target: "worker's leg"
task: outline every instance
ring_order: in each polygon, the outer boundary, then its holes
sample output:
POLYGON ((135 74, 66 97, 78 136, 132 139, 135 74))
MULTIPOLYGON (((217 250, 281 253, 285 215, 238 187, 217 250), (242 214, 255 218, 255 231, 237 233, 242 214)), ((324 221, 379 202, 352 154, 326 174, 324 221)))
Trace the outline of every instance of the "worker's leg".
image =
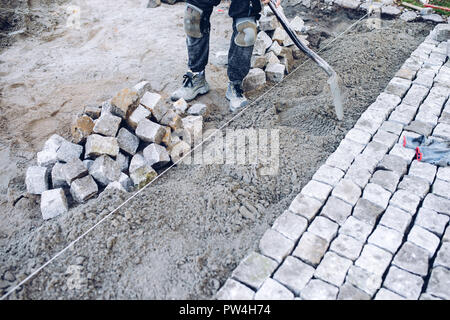
POLYGON ((233 32, 231 40, 228 58, 228 69, 227 73, 230 81, 227 92, 227 97, 230 101, 230 109, 234 112, 248 104, 242 90, 242 81, 248 73, 250 69, 252 53, 257 34, 256 21, 259 16, 259 12, 261 8, 259 0, 255 1, 256 5, 253 4, 252 0, 232 0, 229 12, 230 16, 233 17, 233 32))
POLYGON ((193 100, 197 95, 206 93, 210 90, 206 79, 204 70, 208 62, 209 50, 210 17, 213 9, 213 5, 209 3, 203 4, 207 1, 188 0, 186 6, 184 21, 184 27, 186 34, 186 41, 188 52, 188 66, 190 70, 185 74, 182 87, 177 90, 172 94, 171 99, 176 100, 183 98, 187 101, 193 100))

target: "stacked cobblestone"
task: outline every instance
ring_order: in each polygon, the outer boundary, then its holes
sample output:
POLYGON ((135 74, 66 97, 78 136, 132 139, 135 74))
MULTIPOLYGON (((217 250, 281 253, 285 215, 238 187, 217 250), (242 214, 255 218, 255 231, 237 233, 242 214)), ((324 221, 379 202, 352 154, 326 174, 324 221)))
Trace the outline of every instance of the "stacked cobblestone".
POLYGON ((71 128, 73 143, 56 134, 47 140, 42 151, 37 153, 37 165, 28 168, 25 181, 28 193, 41 196, 41 210, 44 219, 50 219, 68 211, 69 203, 82 203, 94 197, 104 190, 113 188, 128 192, 135 188, 141 188, 157 176, 157 170, 179 161, 183 155, 191 150, 194 134, 200 134, 202 130, 203 117, 207 112, 207 105, 197 104, 191 107, 182 99, 172 104, 166 103, 158 93, 150 92, 148 82, 143 81, 132 88, 125 88, 109 101, 105 101, 101 106, 93 105, 85 107, 83 114, 76 117, 71 128))
POLYGON ((252 253, 240 263, 218 293, 216 298, 276 299, 450 299, 450 167, 441 167, 418 161, 414 149, 407 149, 402 145, 403 137, 423 135, 450 141, 450 123, 447 118, 450 111, 450 61, 446 53, 448 42, 439 25, 411 55, 374 103, 370 105, 334 152, 292 202, 287 210, 275 220, 274 224, 261 238, 258 251, 252 253))

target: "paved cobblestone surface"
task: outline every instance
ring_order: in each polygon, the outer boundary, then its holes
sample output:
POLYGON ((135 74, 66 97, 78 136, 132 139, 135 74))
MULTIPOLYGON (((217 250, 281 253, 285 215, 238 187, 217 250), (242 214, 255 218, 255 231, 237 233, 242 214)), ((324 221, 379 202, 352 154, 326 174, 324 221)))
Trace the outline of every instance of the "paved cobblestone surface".
POLYGON ((259 244, 259 252, 254 252, 242 261, 218 293, 217 299, 324 299, 357 300, 414 299, 429 300, 450 299, 450 167, 440 167, 417 160, 415 150, 403 147, 403 137, 431 136, 450 140, 450 62, 445 50, 447 43, 435 41, 436 27, 420 46, 414 51, 373 104, 369 106, 335 151, 316 172, 312 179, 264 235, 259 244))

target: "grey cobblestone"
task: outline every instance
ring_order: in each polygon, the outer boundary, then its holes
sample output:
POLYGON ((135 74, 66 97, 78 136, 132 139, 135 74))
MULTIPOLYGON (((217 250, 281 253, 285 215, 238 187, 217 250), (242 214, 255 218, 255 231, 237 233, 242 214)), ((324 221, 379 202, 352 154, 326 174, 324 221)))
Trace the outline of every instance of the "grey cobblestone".
POLYGON ((439 167, 437 174, 437 178, 445 181, 450 182, 450 167, 439 167))
POLYGON ((419 298, 422 288, 424 282, 422 278, 418 276, 398 268, 393 265, 389 270, 389 271, 383 284, 383 286, 400 295, 408 299, 416 300, 419 298))
POLYGON ((294 241, 298 240, 305 230, 306 230, 308 222, 306 218, 299 216, 288 211, 286 211, 276 219, 272 227, 275 230, 279 232, 289 239, 294 241))
POLYGON ((388 147, 389 149, 393 147, 393 145, 397 142, 398 136, 392 133, 382 130, 378 130, 372 140, 376 142, 380 143, 388 147))
POLYGON ((359 168, 363 168, 367 170, 371 173, 373 173, 379 162, 380 161, 375 159, 369 155, 365 155, 361 154, 357 156, 356 156, 354 161, 352 165, 354 165, 358 167, 359 168))
POLYGON ((384 130, 384 131, 392 133, 396 135, 399 135, 402 131, 404 126, 400 123, 388 120, 389 121, 384 121, 380 128, 380 130, 384 130))
POLYGON ((216 296, 218 300, 249 300, 253 299, 254 293, 251 289, 244 285, 232 279, 228 279, 225 283, 223 287, 219 290, 216 296))
POLYGON ((276 272, 273 277, 273 278, 281 283, 287 287, 297 295, 299 295, 301 290, 305 287, 308 282, 312 277, 314 272, 314 268, 296 258, 290 256, 285 259, 283 263, 276 272))
POLYGON ((433 136, 444 139, 445 140, 450 140, 450 125, 448 124, 442 123, 438 123, 433 132, 433 136))
POLYGON ((376 222, 379 216, 383 213, 384 209, 384 208, 379 206, 368 200, 363 198, 362 198, 358 200, 357 204, 354 209, 353 214, 354 217, 372 226, 375 225, 376 222))
POLYGON ((331 191, 332 187, 326 184, 312 180, 312 181, 308 182, 303 189, 302 188, 301 194, 308 196, 312 198, 315 198, 323 203, 327 198, 331 191))
POLYGON ((402 246, 394 258, 393 264, 403 269, 422 276, 426 276, 428 272, 428 260, 429 256, 428 251, 408 241, 402 245, 402 246))
POLYGON ((345 139, 341 141, 338 147, 338 149, 343 150, 341 151, 347 152, 351 154, 355 157, 357 155, 361 153, 361 152, 366 146, 367 145, 363 144, 356 143, 349 139, 345 139))
POLYGON ((395 95, 384 92, 383 92, 381 93, 380 93, 376 100, 376 102, 378 102, 383 105, 387 106, 391 109, 395 108, 401 101, 401 98, 395 95))
POLYGON ((407 191, 408 192, 417 196, 422 199, 427 195, 430 189, 428 182, 424 179, 418 177, 412 176, 406 175, 408 176, 404 176, 402 180, 398 186, 398 189, 407 191))
POLYGON ((351 181, 346 179, 342 179, 336 186, 332 191, 332 195, 338 198, 343 200, 351 205, 355 205, 358 200, 361 194, 361 191, 360 187, 351 181))
POLYGON ((374 231, 370 236, 367 243, 371 243, 375 245, 392 253, 395 253, 402 243, 403 234, 393 229, 388 228, 382 225, 378 225, 374 231))
POLYGON ((333 252, 327 252, 315 271, 314 276, 327 282, 340 287, 343 283, 348 270, 352 264, 352 261, 348 259, 342 257, 333 252))
POLYGON ((391 114, 389 118, 389 121, 397 122, 401 124, 406 125, 410 123, 414 118, 416 114, 417 110, 416 107, 404 104, 402 104, 396 108, 391 114))
POLYGON ((301 292, 300 297, 305 300, 335 300, 337 296, 338 292, 338 288, 323 281, 316 279, 312 279, 301 292))
POLYGON ((257 300, 291 300, 294 298, 294 294, 285 287, 278 282, 270 278, 266 279, 261 287, 255 294, 254 299, 257 300))
POLYGON ((379 114, 373 111, 369 112, 365 111, 355 125, 354 128, 356 128, 366 132, 372 135, 377 131, 379 127, 385 119, 384 120, 384 116, 380 116, 381 112, 379 114))
POLYGON ((344 234, 339 234, 337 238, 331 243, 330 250, 335 252, 340 255, 353 261, 357 259, 361 252, 364 243, 352 237, 348 236, 344 234))
POLYGON ((399 190, 394 193, 394 194, 390 200, 390 204, 399 208, 413 215, 414 215, 416 211, 421 199, 417 196, 413 194, 410 192, 403 190, 399 190))
POLYGON ((330 166, 338 168, 344 171, 346 171, 350 166, 354 159, 354 156, 350 153, 339 150, 337 150, 332 154, 330 155, 326 161, 326 164, 330 166))
POLYGON ((424 122, 434 127, 438 122, 438 116, 433 113, 432 111, 424 109, 421 109, 417 114, 415 118, 415 120, 419 121, 424 122))
POLYGON ((347 273, 346 282, 353 285, 366 293, 371 296, 373 296, 377 290, 381 287, 382 281, 382 276, 374 274, 358 266, 352 265, 347 273))
POLYGON ((289 207, 289 211, 304 217, 310 221, 315 217, 322 206, 323 203, 317 200, 299 193, 294 199, 289 207))
POLYGON ((385 91, 392 94, 399 96, 401 99, 406 93, 411 85, 411 81, 402 78, 394 77, 389 83, 386 88, 385 91))
POLYGON ((368 133, 364 131, 354 128, 355 129, 351 129, 346 135, 345 138, 353 141, 360 144, 365 145, 369 142, 372 136, 368 133))
POLYGON ((292 250, 294 246, 294 242, 287 238, 277 231, 273 229, 268 229, 265 233, 261 239, 259 243, 259 248, 262 254, 271 258, 279 262, 281 262, 292 250))
POLYGON ((389 154, 384 156, 384 157, 378 165, 378 168, 382 170, 388 170, 393 171, 400 175, 402 175, 406 173, 407 169, 407 163, 404 158, 394 155, 389 154))
POLYGON ((313 177, 313 181, 314 180, 331 185, 331 186, 335 186, 344 175, 343 171, 337 168, 331 167, 327 165, 322 165, 316 172, 313 177))
POLYGON ((388 152, 389 148, 389 147, 385 145, 375 141, 371 141, 364 150, 362 154, 370 156, 379 161, 383 159, 384 155, 388 152))
POLYGON ((420 85, 429 88, 431 88, 433 84, 433 80, 435 76, 435 72, 429 69, 423 68, 422 69, 418 71, 416 75, 416 79, 413 82, 414 85, 420 85))
POLYGON ((441 266, 450 269, 450 243, 448 242, 444 242, 446 243, 443 243, 439 250, 433 265, 433 267, 441 266))
POLYGON ((352 216, 350 216, 339 230, 340 235, 341 233, 352 237, 363 242, 365 242, 367 238, 371 232, 373 228, 371 225, 364 222, 352 216))
POLYGON ((350 166, 345 176, 345 179, 350 180, 361 188, 364 188, 367 184, 369 180, 372 175, 367 169, 355 163, 356 161, 350 166))
POLYGON ((416 225, 414 225, 408 235, 408 241, 417 245, 427 250, 430 258, 433 256, 440 242, 439 238, 437 236, 421 227, 416 225))
MULTIPOLYGON (((414 132, 415 133, 421 135, 429 136, 431 134, 433 127, 429 124, 421 121, 415 120, 405 127, 405 130, 414 132)), ((403 139, 400 140, 403 141, 403 139)))
POLYGON ((366 293, 365 292, 346 282, 343 286, 340 287, 338 295, 337 300, 370 300, 371 296, 366 293))
POLYGON ((392 155, 397 156, 405 160, 408 164, 414 159, 415 155, 416 155, 415 150, 403 147, 401 144, 395 144, 393 148, 390 150, 389 154, 392 155))
POLYGON ((445 232, 442 238, 442 242, 450 242, 450 227, 447 227, 445 232))
POLYGON ((339 225, 335 223, 329 219, 321 216, 317 216, 313 221, 308 228, 308 231, 328 241, 329 242, 334 238, 337 233, 337 232, 339 225))
POLYGON ((431 193, 429 193, 425 198, 423 205, 424 208, 428 208, 433 210, 439 213, 445 214, 450 216, 450 200, 443 198, 431 193))
POLYGON ((269 258, 259 254, 255 252, 253 252, 244 259, 232 273, 232 277, 254 289, 258 289, 262 284, 272 273, 278 265, 275 261, 269 258))
POLYGON ((370 181, 372 183, 378 184, 379 185, 390 192, 394 192, 400 179, 400 175, 399 174, 392 171, 382 170, 377 170, 373 175, 373 176, 370 181))
POLYGON ((392 259, 392 254, 387 251, 370 244, 366 244, 363 248, 363 250, 359 258, 356 260, 355 265, 360 267, 376 275, 382 276, 385 271, 388 267, 392 259))
POLYGON ((375 204, 384 209, 386 208, 389 202, 390 196, 391 198, 391 193, 380 186, 378 185, 373 183, 369 183, 365 188, 363 194, 363 198, 375 204))
POLYGON ((409 175, 419 177, 425 179, 429 184, 433 183, 436 173, 437 169, 434 165, 427 163, 414 160, 411 165, 408 173, 409 175))
POLYGON ((422 293, 419 299, 420 300, 443 300, 440 298, 434 297, 433 295, 426 293, 422 293))
POLYGON ((449 221, 449 217, 445 215, 440 214, 430 209, 424 208, 420 208, 417 216, 415 222, 415 224, 436 234, 440 237, 444 232, 445 227, 449 221))
POLYGON ((304 233, 299 242, 293 253, 293 255, 310 264, 315 266, 319 263, 326 251, 328 247, 329 242, 326 240, 310 232, 304 233))
POLYGON ((403 297, 391 291, 384 288, 381 288, 377 293, 374 299, 375 300, 406 300, 403 297))
POLYGON ((380 224, 395 230, 403 234, 409 225, 412 218, 410 214, 398 208, 392 206, 388 206, 380 221, 380 224))
POLYGON ((321 216, 322 215, 341 225, 344 223, 348 216, 350 216, 352 210, 352 206, 346 202, 335 197, 331 195, 327 201, 321 212, 321 216))
POLYGON ((426 292, 434 296, 448 300, 450 299, 450 270, 440 267, 435 267, 432 272, 431 275, 426 292))

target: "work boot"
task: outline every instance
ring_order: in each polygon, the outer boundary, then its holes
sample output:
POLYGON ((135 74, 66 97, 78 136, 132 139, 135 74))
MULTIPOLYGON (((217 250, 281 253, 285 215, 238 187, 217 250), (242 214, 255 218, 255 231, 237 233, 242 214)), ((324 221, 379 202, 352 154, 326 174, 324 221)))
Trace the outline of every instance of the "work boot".
POLYGON ((241 86, 241 82, 229 82, 228 87, 226 94, 226 98, 230 101, 230 103, 229 107, 231 112, 235 112, 238 111, 244 107, 248 104, 247 98, 243 95, 243 91, 241 86))
POLYGON ((206 94, 209 90, 209 86, 206 80, 205 73, 204 71, 199 73, 195 73, 188 71, 183 77, 183 86, 175 91, 171 96, 171 100, 176 101, 182 98, 188 102, 196 98, 200 94, 206 94))

